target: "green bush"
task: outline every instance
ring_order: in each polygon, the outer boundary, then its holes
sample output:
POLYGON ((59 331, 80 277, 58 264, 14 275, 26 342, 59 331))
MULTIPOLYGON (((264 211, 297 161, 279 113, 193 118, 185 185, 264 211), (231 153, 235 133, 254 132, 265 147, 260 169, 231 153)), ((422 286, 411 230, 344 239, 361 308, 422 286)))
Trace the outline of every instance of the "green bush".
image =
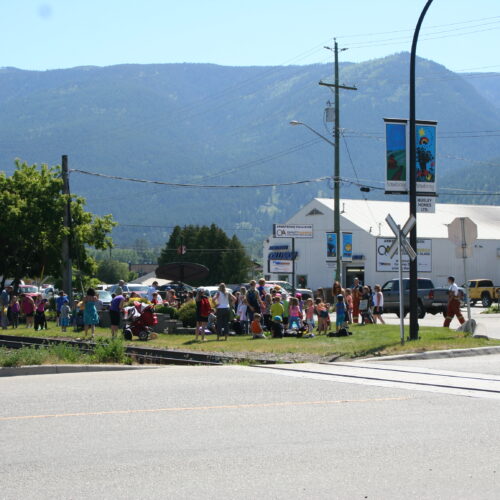
POLYGON ((194 327, 196 324, 196 305, 194 301, 191 301, 184 304, 179 308, 178 313, 178 319, 182 321, 184 327, 194 327))
POLYGON ((101 338, 97 338, 94 350, 92 357, 93 361, 100 363, 124 363, 126 358, 125 351, 125 346, 123 340, 119 338, 111 339, 101 338))
POLYGON ((169 305, 162 305, 155 308, 155 312, 162 314, 167 314, 169 315, 171 319, 177 319, 178 317, 178 310, 173 307, 169 305))

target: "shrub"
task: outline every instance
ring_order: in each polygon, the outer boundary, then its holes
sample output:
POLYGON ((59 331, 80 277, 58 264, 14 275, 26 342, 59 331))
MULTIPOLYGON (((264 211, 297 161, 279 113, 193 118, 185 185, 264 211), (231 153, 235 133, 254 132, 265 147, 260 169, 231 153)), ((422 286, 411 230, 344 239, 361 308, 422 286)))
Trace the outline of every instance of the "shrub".
POLYGON ((124 302, 124 306, 134 306, 136 302, 148 304, 150 304, 149 300, 147 298, 139 297, 133 297, 124 302))
POLYGON ((95 362, 104 363, 108 362, 117 363, 124 363, 126 358, 125 353, 125 346, 123 340, 119 338, 112 339, 98 338, 96 342, 92 357, 95 362))
POLYGON ((177 319, 178 317, 178 310, 173 307, 167 304, 168 305, 162 305, 155 308, 155 312, 162 314, 167 314, 169 315, 171 319, 177 319))
POLYGON ((196 305, 194 301, 191 301, 184 304, 179 308, 178 313, 178 317, 182 322, 184 327, 194 327, 196 324, 196 305))

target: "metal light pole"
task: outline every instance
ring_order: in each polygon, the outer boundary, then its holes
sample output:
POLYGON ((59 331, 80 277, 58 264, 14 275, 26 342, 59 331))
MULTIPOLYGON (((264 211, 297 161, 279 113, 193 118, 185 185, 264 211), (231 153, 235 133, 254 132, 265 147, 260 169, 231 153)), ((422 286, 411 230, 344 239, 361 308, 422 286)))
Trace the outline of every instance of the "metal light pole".
MULTIPOLYGON (((415 30, 412 43, 410 58, 409 107, 409 133, 410 137, 409 144, 409 195, 410 215, 416 218, 417 206, 416 179, 416 142, 415 129, 416 125, 415 98, 415 73, 416 51, 417 44, 420 28, 427 11, 433 0, 428 0, 418 20, 415 30)), ((417 306, 418 300, 418 285, 417 276, 418 272, 417 259, 410 261, 410 293, 409 297, 410 303, 410 340, 418 340, 418 310, 417 306)), ((416 223, 410 233, 410 244, 415 250, 417 247, 417 227, 416 223)))

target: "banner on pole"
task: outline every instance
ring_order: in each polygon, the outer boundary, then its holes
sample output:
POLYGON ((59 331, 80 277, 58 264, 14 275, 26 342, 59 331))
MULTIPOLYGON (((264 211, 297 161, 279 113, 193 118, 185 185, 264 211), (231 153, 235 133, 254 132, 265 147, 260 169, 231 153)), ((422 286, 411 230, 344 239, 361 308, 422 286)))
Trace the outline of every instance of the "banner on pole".
POLYGON ((431 121, 417 121, 415 133, 416 135, 416 169, 417 185, 416 187, 417 193, 425 193, 436 194, 436 128, 437 122, 431 121))
POLYGON ((269 265, 268 268, 270 273, 293 274, 293 260, 268 260, 269 265))
POLYGON ((342 260, 345 261, 352 261, 353 247, 353 242, 352 233, 348 232, 343 232, 342 235, 342 260))
POLYGON ((327 252, 327 258, 331 258, 336 259, 337 255, 337 240, 336 233, 334 233, 328 232, 327 234, 326 232, 327 252))
POLYGON ((385 189, 386 193, 408 193, 407 156, 407 134, 406 130, 407 120, 397 119, 384 119, 386 136, 386 168, 385 189))

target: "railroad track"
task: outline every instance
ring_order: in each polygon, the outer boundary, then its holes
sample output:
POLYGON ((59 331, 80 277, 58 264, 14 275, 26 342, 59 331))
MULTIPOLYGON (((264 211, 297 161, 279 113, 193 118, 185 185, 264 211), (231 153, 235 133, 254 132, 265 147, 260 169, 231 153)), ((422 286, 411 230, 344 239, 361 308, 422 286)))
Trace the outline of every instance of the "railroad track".
MULTIPOLYGON (((182 351, 159 349, 135 346, 127 346, 124 353, 139 364, 166 364, 189 365, 208 365, 215 366, 236 361, 233 357, 182 351)), ((43 348, 52 345, 56 345, 63 344, 77 348, 82 352, 90 353, 94 351, 95 343, 88 341, 80 341, 53 339, 37 337, 28 337, 4 335, 0 335, 0 346, 12 349, 18 349, 24 347, 28 347, 43 348)))

